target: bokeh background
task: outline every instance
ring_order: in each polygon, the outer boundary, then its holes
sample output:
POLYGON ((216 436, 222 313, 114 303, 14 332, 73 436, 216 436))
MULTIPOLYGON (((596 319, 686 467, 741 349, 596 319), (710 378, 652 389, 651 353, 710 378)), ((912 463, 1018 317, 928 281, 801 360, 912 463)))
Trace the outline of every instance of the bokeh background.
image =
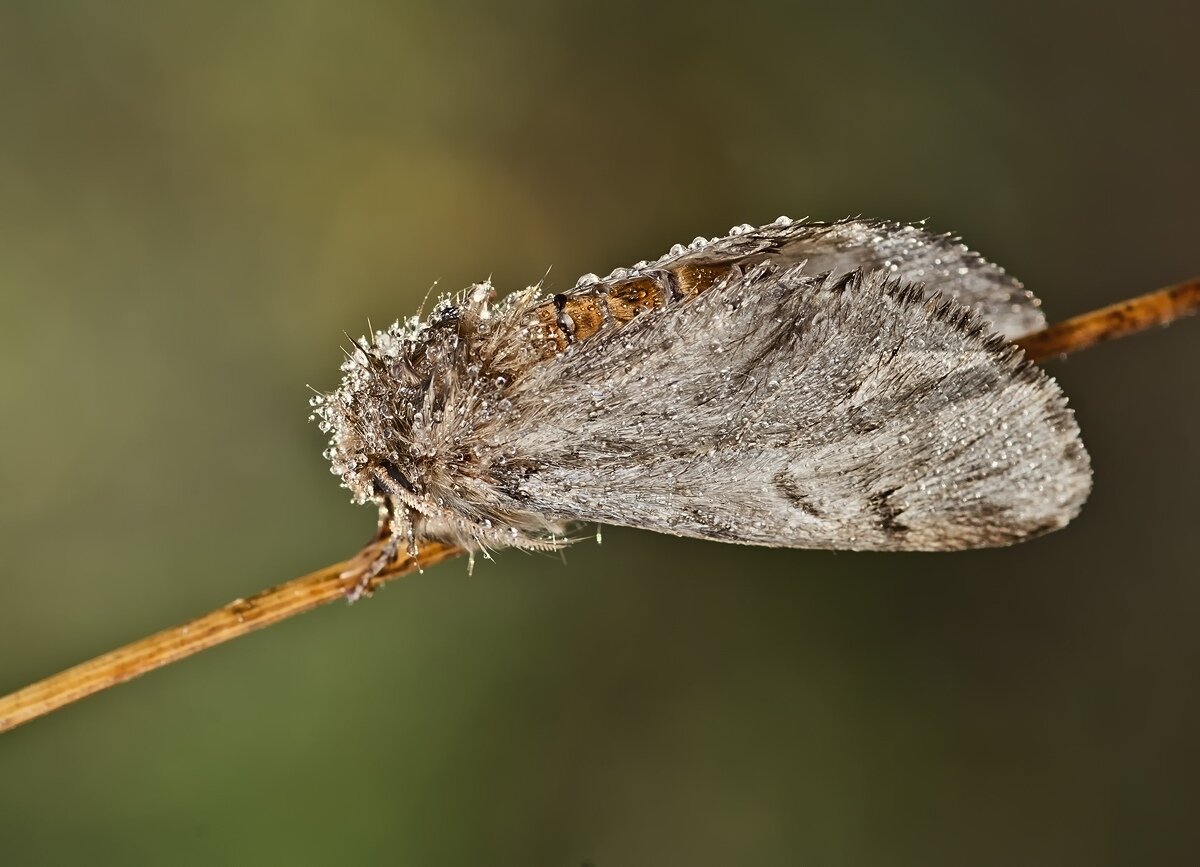
MULTIPOLYGON (((350 553, 373 531, 372 510, 352 507, 325 465, 305 386, 334 386, 344 334, 411 313, 432 284, 453 290, 490 275, 505 290, 608 270, 735 224, 790 216, 928 218, 1024 278, 1055 319, 1185 278, 1199 271, 1200 111, 1194 55, 1200 16, 1194 3, 690 3, 4 2, 0 9, 0 528, 0 692, 350 553)), ((948 555, 866 555, 754 550, 615 529, 558 557, 507 552, 469 575, 459 560, 396 584, 361 606, 333 606, 192 659, 0 737, 0 847, 4 864, 110 864, 931 865, 1196 864, 1200 638, 1198 396, 1200 323, 1193 321, 1052 365, 1077 411, 1096 468, 1095 494, 1069 529, 1012 549, 948 555)))

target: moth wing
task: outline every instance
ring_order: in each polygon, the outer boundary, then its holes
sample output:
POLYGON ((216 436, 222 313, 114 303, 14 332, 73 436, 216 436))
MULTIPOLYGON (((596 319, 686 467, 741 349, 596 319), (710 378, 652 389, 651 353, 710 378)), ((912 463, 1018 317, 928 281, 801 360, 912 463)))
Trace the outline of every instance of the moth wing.
POLYGON ((1078 512, 1090 489, 1090 466, 1073 417, 1056 383, 959 304, 925 297, 923 288, 897 281, 887 272, 823 279, 769 257, 695 297, 646 312, 619 329, 608 330, 531 369, 511 394, 519 421, 506 426, 493 444, 509 458, 496 472, 497 512, 525 511, 561 519, 619 524, 687 536, 771 546, 888 550, 948 550, 1008 544, 1062 526, 1078 512))
POLYGON ((698 238, 689 246, 678 245, 656 263, 639 263, 647 268, 680 266, 690 263, 737 263, 744 268, 765 261, 781 267, 807 261, 806 272, 812 276, 827 272, 837 277, 859 269, 865 273, 880 270, 908 282, 922 284, 926 296, 938 293, 965 306, 990 323, 994 331, 1012 339, 1047 327, 1038 299, 1002 269, 966 247, 956 236, 933 234, 920 227, 885 221, 854 219, 832 222, 792 221, 782 217, 774 223, 757 228, 747 226, 735 227, 729 235, 710 239, 698 238))

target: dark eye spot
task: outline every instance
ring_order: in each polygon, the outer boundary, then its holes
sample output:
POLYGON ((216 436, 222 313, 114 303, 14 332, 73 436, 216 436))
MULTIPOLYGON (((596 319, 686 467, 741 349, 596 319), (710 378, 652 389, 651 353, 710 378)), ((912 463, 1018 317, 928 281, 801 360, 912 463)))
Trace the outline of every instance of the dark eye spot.
POLYGON ((394 483, 410 493, 417 494, 415 487, 399 468, 390 462, 385 461, 380 464, 379 468, 385 477, 394 483))

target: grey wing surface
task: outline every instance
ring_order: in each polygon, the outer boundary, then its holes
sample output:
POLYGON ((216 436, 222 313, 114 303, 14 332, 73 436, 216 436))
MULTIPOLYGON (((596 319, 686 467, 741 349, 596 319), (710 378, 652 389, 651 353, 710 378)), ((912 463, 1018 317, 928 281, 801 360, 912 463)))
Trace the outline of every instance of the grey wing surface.
MULTIPOLYGON (((890 270, 834 279, 790 263, 791 254, 809 243, 829 271, 840 251, 828 252, 828 240, 867 231, 864 226, 815 227, 817 242, 795 230, 750 253, 745 266, 701 294, 642 313, 622 328, 606 330, 531 369, 515 398, 522 418, 495 443, 511 459, 497 471, 498 488, 513 498, 496 508, 534 512, 567 520, 595 521, 718 540, 772 546, 888 550, 946 550, 1003 545, 1062 526, 1077 513, 1090 489, 1090 466, 1073 417, 1057 384, 960 304, 927 298, 925 288, 893 279, 890 270)), ((762 233, 752 233, 747 242, 764 245, 762 233)))

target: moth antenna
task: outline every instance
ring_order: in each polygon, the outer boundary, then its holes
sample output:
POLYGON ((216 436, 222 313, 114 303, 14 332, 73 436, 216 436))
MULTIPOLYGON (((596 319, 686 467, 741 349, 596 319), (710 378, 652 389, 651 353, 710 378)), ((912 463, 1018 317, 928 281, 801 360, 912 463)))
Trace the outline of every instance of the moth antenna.
POLYGON ((417 318, 423 318, 425 307, 431 294, 438 285, 438 281, 435 279, 427 290, 418 308, 417 314, 417 318))

